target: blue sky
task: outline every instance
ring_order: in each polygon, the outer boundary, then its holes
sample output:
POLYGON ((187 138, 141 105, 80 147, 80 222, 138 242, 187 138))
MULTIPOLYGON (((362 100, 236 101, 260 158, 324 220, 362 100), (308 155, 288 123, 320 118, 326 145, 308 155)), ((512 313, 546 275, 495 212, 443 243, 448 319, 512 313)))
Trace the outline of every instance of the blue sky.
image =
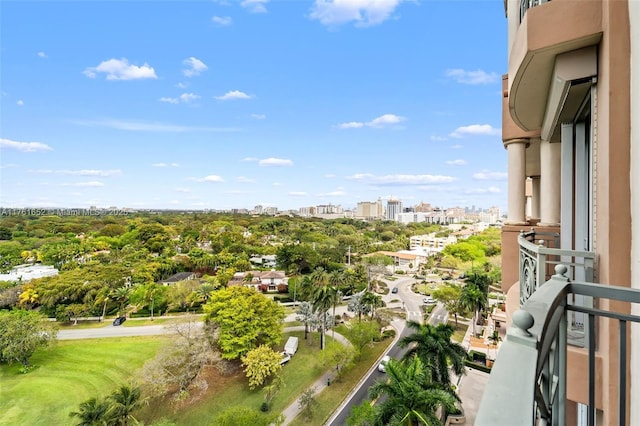
POLYGON ((257 205, 289 209, 329 203, 352 209, 359 202, 398 197, 406 207, 423 201, 441 207, 506 207, 506 153, 501 143, 501 76, 506 70, 506 23, 502 0, 351 0, 137 1, 3 1, 0 6, 0 207, 97 207, 250 209, 257 205))

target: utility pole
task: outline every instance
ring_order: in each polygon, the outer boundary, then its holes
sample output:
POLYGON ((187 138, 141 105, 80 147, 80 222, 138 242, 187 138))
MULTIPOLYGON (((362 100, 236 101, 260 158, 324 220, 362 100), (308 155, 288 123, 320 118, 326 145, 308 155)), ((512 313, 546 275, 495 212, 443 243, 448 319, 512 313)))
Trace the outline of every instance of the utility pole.
POLYGON ((348 259, 348 264, 350 267, 350 260, 351 250, 351 246, 348 246, 348 255, 347 253, 348 259))

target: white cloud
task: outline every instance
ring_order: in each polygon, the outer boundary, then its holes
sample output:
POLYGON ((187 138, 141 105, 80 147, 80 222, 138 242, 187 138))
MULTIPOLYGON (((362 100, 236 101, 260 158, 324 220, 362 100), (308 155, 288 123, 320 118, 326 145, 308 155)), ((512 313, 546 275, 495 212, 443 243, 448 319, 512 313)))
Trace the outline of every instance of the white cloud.
POLYGON ((178 187, 174 189, 176 190, 174 191, 178 192, 183 193, 190 193, 193 191, 190 188, 186 187, 178 187))
POLYGON ((125 57, 121 59, 111 59, 102 62, 96 67, 88 67, 83 72, 88 78, 95 78, 98 73, 106 73, 106 80, 123 80, 146 79, 150 78, 155 79, 157 78, 156 71, 145 62, 142 66, 130 65, 125 57))
POLYGON ((270 0, 243 0, 240 4, 243 8, 247 9, 250 13, 266 13, 267 11, 265 6, 270 0))
POLYGON ((216 96, 215 99, 226 101, 224 100, 249 99, 253 97, 243 92, 235 90, 231 91, 230 91, 225 94, 221 96, 216 96))
POLYGON ((208 69, 207 65, 197 58, 193 57, 190 57, 182 61, 187 68, 183 70, 183 74, 187 77, 191 77, 199 75, 202 72, 208 69))
POLYGON ((337 26, 354 21, 356 27, 367 27, 379 24, 390 18, 393 13, 402 0, 316 0, 311 12, 310 17, 327 26, 337 26))
POLYGON ((496 73, 488 73, 482 70, 469 71, 461 69, 449 69, 445 71, 445 75, 459 83, 466 84, 476 85, 481 84, 488 84, 496 82, 500 80, 501 76, 496 73))
POLYGON ((255 183, 255 179, 248 178, 243 176, 240 176, 236 178, 236 181, 240 183, 255 183))
POLYGON ((161 102, 169 103, 174 104, 178 104, 179 102, 178 98, 162 97, 158 100, 161 102))
POLYGON ((64 169, 60 170, 42 169, 36 170, 29 170, 30 173, 47 174, 69 175, 76 176, 96 176, 103 177, 118 176, 122 175, 122 171, 118 169, 106 170, 89 169, 73 170, 64 169))
POLYGON ((358 181, 363 183, 379 185, 424 185, 438 183, 449 183, 457 180, 454 177, 442 175, 419 175, 397 174, 378 176, 366 173, 357 174, 347 177, 347 179, 358 181))
POLYGON ((191 178, 188 180, 192 180, 198 182, 209 182, 220 183, 225 182, 223 178, 217 175, 209 175, 202 178, 191 178))
POLYGON ((24 106, 24 102, 23 100, 19 100, 15 103, 19 106, 24 106))
POLYGON ((495 172, 487 170, 482 170, 482 171, 475 173, 472 177, 477 180, 506 180, 507 178, 507 173, 505 172, 495 172))
POLYGON ((375 128, 380 128, 391 125, 395 125, 407 120, 405 119, 407 118, 393 114, 385 114, 375 118, 368 122, 358 122, 354 121, 342 123, 335 126, 341 129, 348 129, 361 128, 365 126, 375 128))
POLYGON ((241 161, 246 162, 257 162, 259 159, 255 157, 246 157, 241 160, 241 161))
POLYGON ((47 58, 47 54, 45 52, 41 51, 39 52, 37 52, 37 56, 41 58, 47 58))
POLYGON ((251 118, 259 120, 263 120, 266 119, 266 115, 264 114, 251 114, 251 118))
POLYGON ((61 186, 85 187, 101 187, 105 186, 104 183, 97 181, 90 181, 86 182, 82 182, 74 183, 62 184, 61 186))
POLYGON ((189 84, 187 83, 181 82, 176 84, 176 87, 183 89, 185 89, 189 84))
POLYGON ((334 178, 337 176, 334 174, 325 174, 324 177, 327 178, 334 178))
POLYGON ((448 138, 440 136, 435 135, 431 135, 433 136, 430 136, 430 140, 435 141, 444 141, 448 140, 448 138))
POLYGON ((232 24, 232 18, 228 16, 220 17, 222 16, 213 16, 212 18, 212 22, 219 26, 228 26, 232 24))
POLYGON ((79 120, 73 121, 74 124, 91 127, 106 127, 120 130, 135 131, 168 132, 175 132, 179 133, 184 132, 196 132, 200 131, 205 132, 234 132, 240 130, 236 128, 222 128, 208 127, 184 126, 153 122, 143 122, 112 119, 106 119, 102 120, 79 120))
POLYGON ((445 162, 447 165, 462 166, 467 164, 467 161, 462 159, 458 159, 454 160, 450 160, 445 162))
POLYGON ((467 135, 477 135, 496 136, 501 135, 501 129, 495 128, 488 124, 471 124, 473 125, 459 127, 452 132, 449 136, 456 138, 461 138, 467 135))
POLYGON ((296 197, 303 197, 308 196, 308 193, 303 191, 291 191, 293 192, 289 192, 288 195, 296 197))
POLYGON ((453 149, 460 149, 464 148, 464 146, 460 144, 455 144, 450 147, 453 149))
POLYGON ((161 162, 159 163, 155 163, 151 165, 154 167, 164 168, 167 167, 179 167, 181 166, 177 163, 165 163, 161 162))
POLYGON ((14 149, 22 152, 26 152, 49 151, 54 149, 46 144, 38 142, 20 142, 2 138, 0 138, 0 149, 14 149))
POLYGON ((360 128, 365 126, 365 123, 361 122, 347 122, 337 125, 338 128, 343 129, 360 128))
POLYGON ((261 166, 291 166, 293 165, 293 161, 289 159, 274 158, 272 157, 270 158, 262 159, 257 162, 261 166))
POLYGON ((200 98, 200 96, 193 93, 184 93, 179 96, 180 97, 175 98, 165 97, 160 98, 159 101, 173 104, 184 103, 189 103, 200 98))
MULTIPOLYGON (((272 186, 277 187, 279 187, 283 185, 279 182, 274 182, 273 181, 272 186)), ((260 203, 264 205, 266 204, 262 203, 260 203)))

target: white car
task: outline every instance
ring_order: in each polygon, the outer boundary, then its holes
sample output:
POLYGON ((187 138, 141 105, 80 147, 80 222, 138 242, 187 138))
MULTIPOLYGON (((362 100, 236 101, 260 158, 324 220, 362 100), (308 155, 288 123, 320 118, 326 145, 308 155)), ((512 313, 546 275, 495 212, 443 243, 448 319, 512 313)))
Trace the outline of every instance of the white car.
POLYGON ((426 296, 428 297, 423 298, 423 303, 428 305, 435 304, 436 304, 436 301, 430 296, 426 296))
POLYGON ((385 355, 381 360, 378 366, 378 371, 383 372, 385 372, 385 364, 389 362, 391 358, 389 355, 385 355))

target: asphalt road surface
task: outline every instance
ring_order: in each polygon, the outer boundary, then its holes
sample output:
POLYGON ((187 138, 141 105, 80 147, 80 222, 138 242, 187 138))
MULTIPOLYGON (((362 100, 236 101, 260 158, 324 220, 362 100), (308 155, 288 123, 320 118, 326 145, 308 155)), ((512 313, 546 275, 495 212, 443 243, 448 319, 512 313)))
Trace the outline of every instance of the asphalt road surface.
MULTIPOLYGON (((378 380, 384 380, 386 376, 385 373, 379 372, 376 364, 369 372, 365 379, 361 381, 357 389, 348 400, 343 403, 329 420, 327 425, 332 426, 341 426, 346 425, 346 421, 353 406, 360 405, 364 401, 368 399, 368 389, 378 380)), ((390 288, 397 287, 399 292, 387 295, 386 300, 400 299, 407 315, 407 320, 412 320, 418 322, 422 322, 423 316, 422 314, 423 296, 412 292, 411 284, 417 280, 410 277, 403 277, 393 282, 389 283, 390 288)), ((447 321, 448 313, 444 307, 437 305, 432 312, 432 315, 429 320, 429 324, 436 324, 447 321)), ((401 348, 395 343, 386 354, 390 355, 393 359, 402 359, 408 348, 401 348)), ((403 325, 400 335, 400 339, 414 331, 407 328, 403 325)))

